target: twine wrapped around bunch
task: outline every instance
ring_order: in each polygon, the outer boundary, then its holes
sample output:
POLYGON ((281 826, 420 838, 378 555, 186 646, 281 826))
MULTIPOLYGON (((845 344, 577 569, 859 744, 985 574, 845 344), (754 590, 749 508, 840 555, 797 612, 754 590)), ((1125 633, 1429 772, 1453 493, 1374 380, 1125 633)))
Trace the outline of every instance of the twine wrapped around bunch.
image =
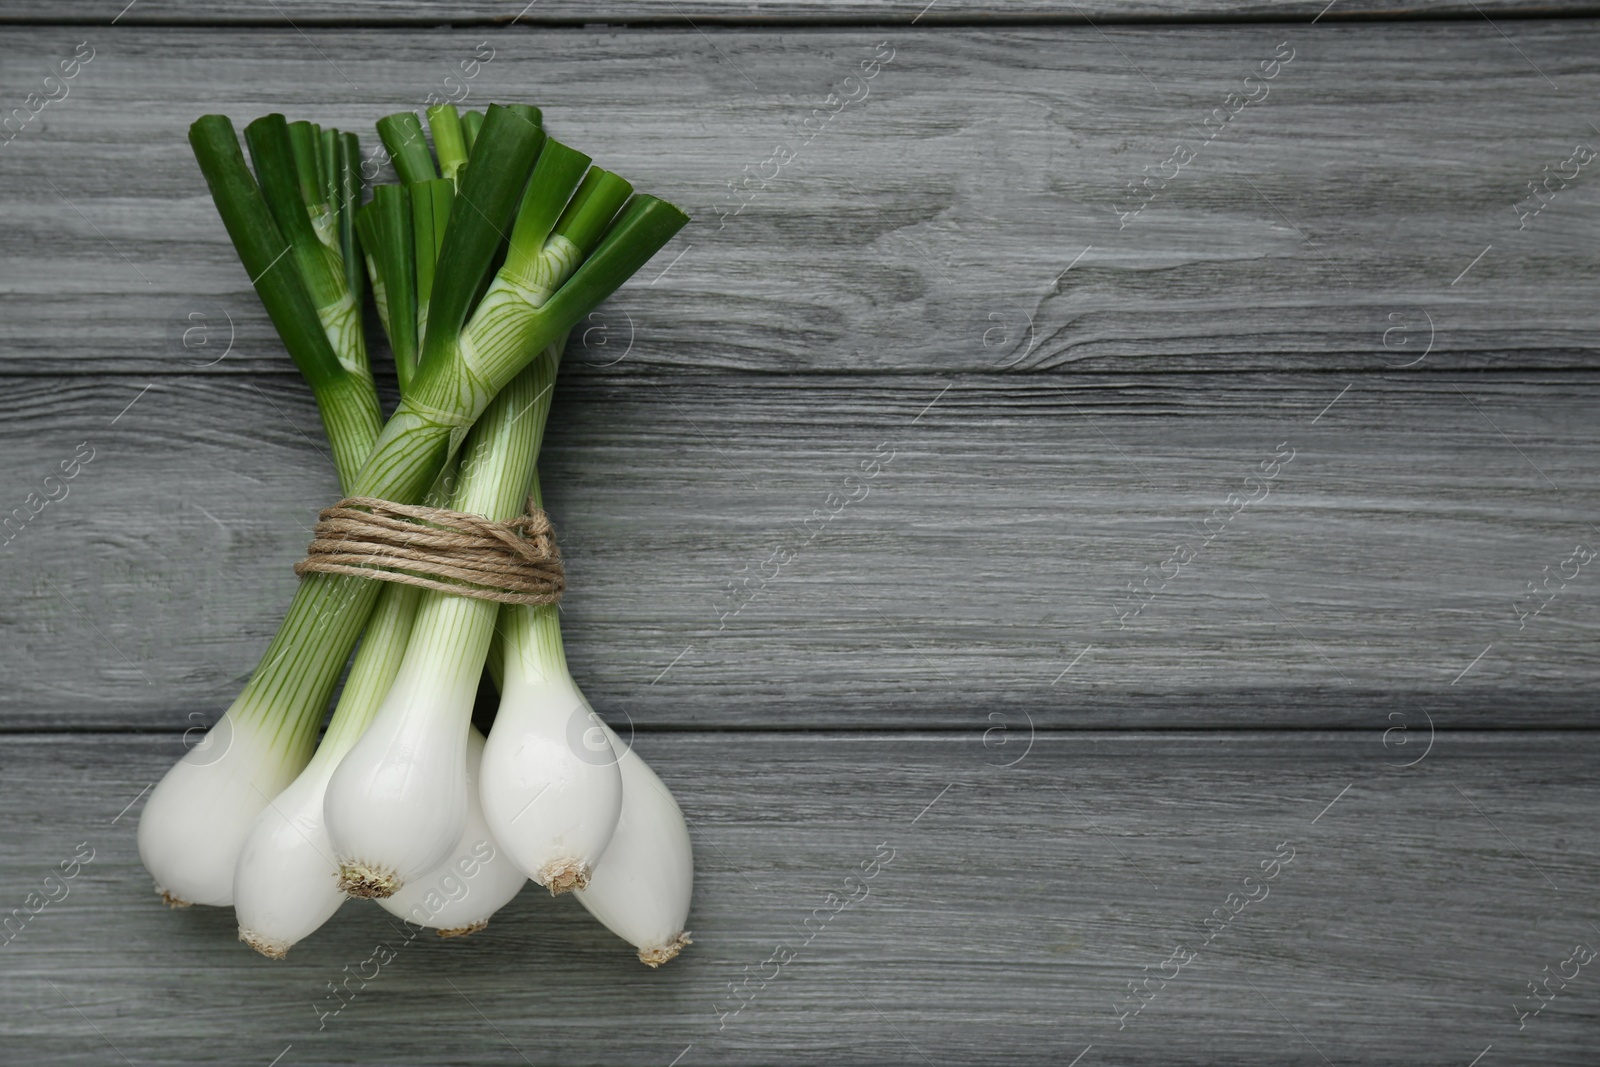
POLYGON ((354 575, 507 604, 548 604, 558 602, 564 590, 564 572, 550 519, 529 497, 524 515, 502 523, 458 511, 418 505, 403 505, 368 497, 348 497, 321 512, 306 557, 293 567, 297 576, 311 572, 354 575))

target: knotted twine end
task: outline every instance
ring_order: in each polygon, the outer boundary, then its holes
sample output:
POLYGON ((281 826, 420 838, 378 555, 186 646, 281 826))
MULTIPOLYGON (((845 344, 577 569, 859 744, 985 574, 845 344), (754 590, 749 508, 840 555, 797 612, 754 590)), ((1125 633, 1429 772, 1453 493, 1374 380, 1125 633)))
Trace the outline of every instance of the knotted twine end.
POLYGON ((565 588, 563 568, 549 518, 529 497, 524 515, 502 522, 444 508, 398 504, 371 497, 348 497, 321 512, 306 557, 293 567, 297 576, 312 572, 354 575, 507 604, 550 604, 559 601, 565 588))

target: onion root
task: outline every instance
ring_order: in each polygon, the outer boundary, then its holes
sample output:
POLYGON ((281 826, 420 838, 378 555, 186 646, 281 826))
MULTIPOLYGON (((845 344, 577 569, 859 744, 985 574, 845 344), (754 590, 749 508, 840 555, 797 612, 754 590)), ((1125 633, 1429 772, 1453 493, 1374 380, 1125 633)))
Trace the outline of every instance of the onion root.
POLYGON ((237 938, 268 959, 280 960, 285 959, 290 946, 284 942, 266 938, 240 926, 237 938))
POLYGON ((437 930, 438 936, 442 938, 453 938, 467 936, 481 931, 489 925, 489 919, 483 919, 464 926, 437 930))
POLYGON ((638 951, 638 958, 645 964, 654 969, 675 958, 683 948, 693 943, 688 931, 683 931, 669 942, 663 945, 638 951))
POLYGON ((389 897, 400 888, 401 883, 393 871, 357 863, 341 865, 339 877, 339 887, 349 896, 364 899, 379 899, 389 897))
POLYGON ((569 859, 553 860, 541 868, 534 880, 549 890, 552 896, 587 887, 592 872, 589 864, 569 859))

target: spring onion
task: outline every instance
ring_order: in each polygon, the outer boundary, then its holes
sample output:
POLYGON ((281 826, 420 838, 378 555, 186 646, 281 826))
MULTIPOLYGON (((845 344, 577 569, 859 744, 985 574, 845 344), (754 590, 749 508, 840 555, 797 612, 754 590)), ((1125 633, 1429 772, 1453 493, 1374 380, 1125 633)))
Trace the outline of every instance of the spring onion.
MULTIPOLYGON (((329 785, 324 809, 341 866, 341 883, 351 895, 385 898, 411 879, 438 865, 462 835, 466 813, 464 753, 465 729, 496 614, 494 604, 431 592, 424 596, 402 672, 372 727, 342 763, 329 785)), ((550 143, 540 155, 512 233, 502 277, 530 307, 539 308, 592 248, 631 190, 626 181, 588 165, 588 157, 550 143)), ((465 462, 453 509, 508 520, 522 509, 548 410, 557 362, 552 351, 537 359, 500 394, 472 431, 477 443, 465 462)), ((432 199, 448 205, 460 173, 461 141, 453 107, 429 111, 444 178, 434 179, 415 151, 407 168, 418 180, 408 184, 414 204, 432 199)), ((426 240, 434 221, 413 211, 419 279, 428 256, 426 240)), ((426 331, 425 361, 433 347, 437 329, 426 331)), ((480 307, 491 305, 496 293, 492 286, 480 307)), ((410 132, 400 148, 416 144, 410 132)), ((418 319, 433 313, 423 304, 418 319)))
POLYGON ((623 784, 616 755, 600 721, 567 669, 557 607, 509 605, 501 609, 500 629, 503 641, 502 696, 485 752, 481 786, 484 811, 491 832, 525 874, 554 894, 584 887, 611 840, 623 806, 623 784))
MULTIPOLYGON (((340 886, 353 896, 384 897, 445 861, 461 839, 467 822, 466 749, 471 713, 499 605, 493 602, 428 590, 423 593, 401 667, 369 728, 340 762, 327 785, 323 814, 340 868, 340 886)), ((499 521, 513 518, 522 510, 554 377, 554 361, 543 357, 521 373, 496 397, 470 434, 451 508, 499 521)))
MULTIPOLYGON (((316 234, 309 218, 319 210, 301 199, 303 190, 328 187, 322 181, 301 182, 282 117, 256 129, 255 158, 263 178, 260 185, 247 167, 231 122, 222 116, 206 116, 191 126, 190 139, 227 230, 288 352, 310 385, 320 410, 342 484, 349 489, 379 433, 380 413, 360 329, 352 330, 337 306, 349 299, 342 262, 336 268, 330 248, 316 234), (285 238, 279 224, 302 228, 296 243, 285 238), (276 211, 270 208, 263 189, 272 189, 276 211)), ((292 781, 306 758, 287 745, 274 716, 247 713, 261 704, 254 699, 223 718, 157 785, 141 816, 137 841, 142 859, 168 903, 225 905, 232 902, 234 860, 261 809, 292 781)), ((348 216, 348 203, 322 204, 320 215, 348 216)))
MULTIPOLYGON (((443 240, 419 366, 403 399, 345 492, 405 503, 416 503, 497 392, 649 259, 687 220, 679 209, 649 196, 635 195, 614 217, 580 212, 567 235, 574 250, 589 253, 565 278, 527 278, 518 267, 542 260, 543 249, 511 249, 481 300, 473 302, 481 283, 490 277, 504 234, 530 206, 541 216, 548 213, 549 191, 526 181, 545 144, 544 132, 521 112, 491 104, 477 134, 458 195, 472 210, 453 211, 443 240), (528 299, 541 288, 550 295, 538 305, 528 299)), ((311 574, 302 579, 283 625, 248 684, 205 741, 187 754, 153 791, 140 822, 141 855, 160 888, 179 901, 225 904, 231 902, 234 866, 254 819, 309 761, 313 740, 334 684, 377 598, 376 584, 354 576, 311 574)), ((315 346, 290 331, 306 332, 296 315, 281 324, 262 286, 277 287, 280 272, 269 270, 288 247, 273 225, 235 228, 232 215, 251 221, 256 190, 242 190, 230 175, 216 129, 227 120, 211 116, 197 123, 196 152, 235 243, 292 355, 315 346)), ((310 303, 303 282, 282 301, 310 303)), ((312 388, 330 388, 331 374, 312 388)), ((329 352, 325 332, 315 338, 329 352)))
MULTIPOLYGON (((283 958, 291 946, 327 922, 347 898, 338 881, 338 866, 323 814, 326 787, 340 761, 366 729, 394 680, 410 637, 421 594, 416 587, 393 584, 383 587, 331 721, 311 761, 291 785, 261 813, 240 854, 234 877, 234 904, 241 940, 270 958, 283 958)), ((417 255, 426 255, 429 277, 436 248, 418 249, 410 240, 409 218, 397 219, 393 212, 374 214, 378 203, 407 203, 403 186, 377 186, 374 203, 360 209, 359 220, 363 242, 381 253, 365 255, 382 324, 390 341, 402 395, 407 391, 416 356, 418 294, 410 289, 417 274, 417 255), (394 282, 394 308, 387 307, 386 282, 394 282)), ((428 494, 433 503, 446 503, 441 483, 428 494)), ((454 476, 455 462, 451 462, 439 481, 447 485, 454 476)))
POLYGON ((282 958, 290 947, 326 923, 347 898, 339 886, 333 848, 323 816, 325 789, 340 761, 362 735, 398 671, 422 591, 402 585, 388 585, 357 652, 339 704, 314 757, 297 778, 260 813, 240 853, 234 873, 233 900, 241 940, 270 958, 282 958))
MULTIPOLYGON (((301 582, 283 625, 244 690, 207 736, 158 783, 139 822, 140 854, 169 903, 234 904, 241 941, 277 959, 328 920, 349 896, 375 897, 392 913, 450 936, 477 931, 532 878, 554 893, 569 891, 654 968, 682 949, 694 872, 686 823, 664 784, 596 715, 568 670, 556 606, 502 606, 474 597, 312 571, 301 582), (469 722, 479 679, 490 657, 502 702, 487 740, 469 722), (348 679, 320 744, 312 746, 333 686, 360 636, 348 679)), ((365 205, 355 136, 270 114, 245 127, 250 165, 227 118, 206 115, 190 128, 191 143, 228 233, 289 354, 313 390, 345 494, 408 504, 422 499, 499 522, 511 519, 540 494, 535 468, 566 332, 647 261, 688 220, 544 133, 539 109, 517 103, 462 115, 450 104, 428 109, 426 133, 417 114, 387 116, 378 126, 401 183, 377 186, 365 205), (367 284, 393 356, 401 403, 382 427, 361 318, 367 284)))
POLYGON ((497 844, 486 823, 479 797, 479 770, 486 739, 472 727, 468 741, 466 775, 468 810, 465 830, 450 856, 438 867, 414 879, 378 904, 395 916, 435 930, 444 938, 477 932, 487 926, 490 918, 527 884, 528 879, 497 844))

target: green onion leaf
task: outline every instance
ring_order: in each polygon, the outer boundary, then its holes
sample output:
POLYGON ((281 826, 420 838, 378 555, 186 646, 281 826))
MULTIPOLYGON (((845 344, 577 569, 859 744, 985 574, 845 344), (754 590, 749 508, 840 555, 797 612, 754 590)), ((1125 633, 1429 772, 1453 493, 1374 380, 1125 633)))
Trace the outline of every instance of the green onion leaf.
POLYGON ((620 208, 632 192, 632 185, 613 173, 594 166, 585 175, 583 181, 554 228, 554 233, 566 238, 586 256, 591 252, 620 208))
POLYGON ((364 290, 363 257, 355 224, 357 212, 361 205, 364 184, 360 169, 360 153, 359 140, 355 134, 346 132, 338 136, 336 177, 337 181, 336 195, 331 204, 338 229, 340 251, 345 267, 347 288, 359 307, 364 290))
POLYGON ((430 289, 421 361, 424 368, 431 362, 453 361, 458 337, 482 282, 490 275, 496 253, 512 226, 514 214, 545 137, 542 129, 511 109, 493 105, 489 106, 460 190, 461 204, 455 208, 439 254, 435 285, 430 289))
POLYGON ((590 157, 553 139, 548 139, 540 153, 516 218, 506 262, 507 266, 525 281, 532 281, 536 271, 536 262, 543 252, 545 243, 589 166, 590 157))
POLYGON ((475 111, 468 111, 460 117, 465 145, 469 155, 473 147, 477 135, 481 127, 483 119, 483 113, 475 111))
POLYGON ((427 108, 428 123, 441 173, 459 186, 461 170, 467 162, 468 154, 463 131, 456 108, 451 103, 427 108))
MULTIPOLYGON (((188 137, 219 212, 246 271, 294 363, 315 392, 343 485, 366 459, 377 433, 379 413, 370 378, 351 373, 334 348, 292 253, 256 181, 246 164, 233 125, 224 115, 206 115, 192 123, 188 137)), ((300 221, 309 226, 302 207, 300 221)))
POLYGON ((407 185, 439 178, 419 118, 412 112, 402 112, 381 118, 377 124, 379 135, 394 164, 397 173, 407 185))
POLYGON ((409 192, 404 185, 388 184, 374 187, 374 200, 359 210, 358 221, 362 230, 362 240, 371 257, 374 276, 374 292, 394 356, 397 376, 402 393, 406 391, 417 363, 418 343, 417 263, 409 192))

